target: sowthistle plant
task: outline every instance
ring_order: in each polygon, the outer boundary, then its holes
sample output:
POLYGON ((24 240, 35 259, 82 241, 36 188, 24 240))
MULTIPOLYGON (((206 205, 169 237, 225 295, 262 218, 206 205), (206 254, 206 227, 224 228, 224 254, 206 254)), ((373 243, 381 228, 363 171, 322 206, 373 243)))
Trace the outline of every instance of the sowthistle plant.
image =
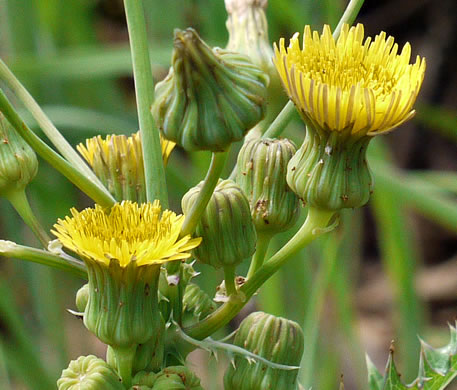
MULTIPOLYGON (((23 122, 2 91, 0 95, 0 195, 8 199, 37 236, 44 248, 29 248, 7 241, 0 241, 0 254, 64 269, 89 280, 77 293, 75 315, 82 317, 84 326, 108 347, 106 358, 87 356, 73 360, 57 382, 58 389, 202 389, 199 379, 186 367, 185 358, 195 347, 225 353, 232 359, 223 381, 226 390, 298 389, 297 371, 303 351, 303 333, 298 323, 260 312, 250 314, 236 331, 233 344, 210 337, 235 317, 262 285, 296 253, 318 237, 332 231, 342 209, 361 207, 369 200, 373 184, 365 153, 372 138, 398 127, 414 115, 414 104, 424 77, 425 59, 419 57, 410 65, 411 48, 407 43, 402 49, 383 32, 373 38, 365 38, 363 25, 350 26, 364 1, 352 0, 333 34, 326 24, 321 35, 306 25, 302 43, 297 32, 287 47, 284 37, 272 48, 269 42, 265 12, 267 0, 225 0, 230 38, 226 49, 209 47, 193 29, 174 32, 172 63, 167 77, 153 88, 142 1, 124 0, 131 46, 140 131, 136 134, 91 138, 77 148, 89 166, 77 155, 2 61, 0 77, 33 114, 59 153, 46 146, 23 122), (95 205, 84 210, 70 209, 71 216, 58 220, 51 232, 57 240, 51 241, 28 204, 24 189, 37 172, 36 152, 95 201, 95 205), (169 210, 164 167, 175 144, 187 151, 206 150, 213 154, 205 179, 182 198, 183 216, 169 210), (191 280, 197 275, 193 268, 193 260, 224 270, 224 280, 217 293, 217 304, 191 280), (307 219, 288 242, 269 258, 265 258, 270 240, 275 234, 293 228, 302 207, 306 205, 307 219), (296 106, 304 122, 303 144, 297 146, 281 136, 296 106), (230 179, 220 178, 230 145, 246 137, 230 179), (251 261, 247 275, 237 275, 238 264, 251 261), (290 100, 281 111, 282 85, 290 100)), ((455 328, 449 346, 439 351, 424 345, 421 357, 421 371, 413 389, 442 389, 455 375, 455 328)), ((369 364, 370 390, 404 388, 390 359, 385 379, 369 364)))

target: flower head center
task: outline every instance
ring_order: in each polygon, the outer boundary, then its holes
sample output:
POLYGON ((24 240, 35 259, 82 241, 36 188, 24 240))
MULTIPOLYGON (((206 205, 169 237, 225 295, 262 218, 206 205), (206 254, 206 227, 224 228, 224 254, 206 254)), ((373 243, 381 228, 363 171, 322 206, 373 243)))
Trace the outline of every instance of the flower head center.
POLYGON ((191 255, 187 252, 200 243, 200 239, 192 239, 188 236, 179 239, 180 230, 183 222, 183 215, 178 216, 167 209, 162 213, 158 200, 153 203, 138 204, 129 201, 125 201, 119 204, 115 204, 111 210, 107 211, 97 205, 93 208, 84 209, 81 213, 72 208, 72 218, 68 217, 58 221, 53 232, 59 239, 65 247, 79 254, 86 260, 94 260, 108 265, 115 258, 123 267, 134 261, 139 265, 168 262, 167 261, 186 258, 191 255))

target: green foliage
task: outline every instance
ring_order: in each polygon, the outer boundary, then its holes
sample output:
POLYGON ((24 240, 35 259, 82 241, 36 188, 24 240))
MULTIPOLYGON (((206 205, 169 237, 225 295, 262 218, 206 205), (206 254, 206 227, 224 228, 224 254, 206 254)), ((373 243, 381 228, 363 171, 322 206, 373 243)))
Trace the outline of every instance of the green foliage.
POLYGON ((452 381, 457 375, 457 328, 454 326, 450 326, 450 340, 448 344, 441 348, 434 348, 421 340, 421 346, 419 370, 418 376, 411 384, 407 385, 402 382, 394 361, 394 352, 392 347, 384 376, 384 378, 378 371, 367 356, 367 362, 369 389, 372 390, 445 390, 452 381))

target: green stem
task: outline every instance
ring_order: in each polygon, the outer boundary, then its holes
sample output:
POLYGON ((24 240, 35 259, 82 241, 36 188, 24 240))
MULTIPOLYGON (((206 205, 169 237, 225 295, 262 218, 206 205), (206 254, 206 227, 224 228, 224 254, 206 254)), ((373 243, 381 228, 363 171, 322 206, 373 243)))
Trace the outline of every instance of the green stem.
POLYGON ((116 359, 117 366, 117 370, 118 374, 121 379, 124 386, 128 389, 131 387, 132 381, 132 373, 133 363, 135 355, 137 349, 137 345, 130 346, 132 347, 119 348, 112 346, 113 351, 116 359))
POLYGON ((42 244, 44 248, 48 248, 48 244, 51 239, 43 228, 33 212, 31 208, 26 195, 25 190, 19 191, 12 191, 4 195, 15 209, 24 221, 30 228, 42 244))
POLYGON ((252 259, 246 278, 250 279, 255 273, 263 264, 269 245, 272 235, 267 233, 258 233, 257 236, 256 251, 252 259))
POLYGON ((108 192, 98 178, 53 124, 41 108, 26 89, 14 75, 5 63, 0 58, 0 79, 4 81, 15 95, 19 98, 35 119, 44 133, 61 154, 78 170, 103 191, 108 192))
POLYGON ((21 119, 16 111, 7 98, 2 90, 0 90, 0 110, 16 130, 30 146, 34 149, 36 153, 62 174, 69 180, 101 206, 110 207, 116 202, 107 190, 98 186, 72 164, 68 162, 54 151, 35 134, 31 130, 21 119))
POLYGON ((331 218, 335 212, 313 208, 310 208, 305 222, 296 234, 290 239, 288 243, 269 259, 244 285, 240 287, 238 294, 233 296, 217 310, 201 321, 183 330, 191 337, 197 339, 203 339, 209 336, 222 327, 235 317, 253 295, 261 286, 268 279, 278 270, 282 267, 289 258, 303 248, 320 235, 328 231, 326 228, 331 218), (241 300, 238 296, 242 296, 246 299, 241 300))
POLYGON ((295 110, 295 104, 290 100, 284 107, 269 127, 262 136, 262 138, 276 138, 281 135, 281 134, 292 119, 292 115, 294 114, 295 110))
POLYGON ((147 33, 144 13, 143 2, 139 0, 124 0, 130 43, 136 94, 139 125, 141 133, 142 145, 144 160, 145 176, 147 196, 148 201, 159 200, 163 208, 168 208, 168 199, 164 168, 162 157, 159 132, 155 124, 150 111, 154 96, 154 87, 148 47, 147 33))
POLYGON ((338 24, 333 33, 334 38, 337 39, 340 35, 343 24, 352 25, 354 22, 365 0, 350 0, 350 1, 343 14, 338 24))
POLYGON ((224 152, 213 153, 209 169, 205 178, 204 183, 199 193, 196 201, 193 205, 189 213, 185 217, 185 219, 181 229, 181 237, 193 233, 210 199, 217 184, 225 163, 227 157, 228 151, 224 152))
MULTIPOLYGON (((295 111, 294 103, 290 100, 284 107, 277 117, 263 135, 262 138, 276 138, 281 135, 281 134, 290 122, 295 111)), ((339 22, 333 34, 335 40, 339 37, 343 24, 346 23, 350 25, 354 22, 365 0, 351 0, 348 5, 339 22)))
POLYGON ((9 241, 0 240, 0 255, 6 257, 14 258, 40 264, 63 270, 81 278, 87 280, 87 274, 85 266, 83 263, 67 255, 63 257, 47 251, 26 246, 19 245, 13 242, 9 241))
POLYGON ((306 388, 310 388, 313 380, 314 372, 314 364, 316 360, 316 349, 318 340, 320 319, 325 302, 325 298, 335 266, 340 246, 341 238, 333 235, 329 243, 323 248, 322 255, 319 271, 310 296, 308 300, 308 304, 303 328, 305 344, 306 348, 302 359, 300 376, 302 385, 306 388))
POLYGON ((235 267, 233 266, 224 266, 224 272, 225 284, 227 298, 237 293, 237 288, 235 282, 235 267))

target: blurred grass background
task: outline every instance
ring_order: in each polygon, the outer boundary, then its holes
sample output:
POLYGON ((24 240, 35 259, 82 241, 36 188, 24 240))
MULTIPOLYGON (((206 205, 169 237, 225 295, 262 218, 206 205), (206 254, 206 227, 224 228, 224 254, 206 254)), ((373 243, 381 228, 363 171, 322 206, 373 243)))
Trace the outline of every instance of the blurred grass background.
MULTIPOLYGON (((457 310, 457 72, 457 5, 455 0, 441 0, 438 7, 433 0, 366 0, 358 21, 365 23, 366 35, 374 35, 381 30, 393 35, 400 44, 411 41, 413 52, 427 58, 426 78, 418 101, 416 118, 394 133, 376 140, 370 149, 370 161, 375 178, 375 193, 367 208, 344 211, 338 231, 317 242, 291 261, 270 280, 244 311, 262 310, 303 323, 306 339, 305 354, 300 375, 302 383, 320 390, 336 389, 342 373, 347 389, 366 389, 364 354, 365 350, 382 371, 391 341, 395 340, 396 358, 403 380, 410 381, 416 376, 419 357, 418 334, 436 346, 447 342, 447 322, 455 321, 457 310)), ((97 134, 130 133, 137 130, 128 39, 121 0, 0 0, 0 54, 73 145, 97 134)), ((39 266, 0 258, 0 389, 55 389, 55 381, 71 359, 92 353, 103 356, 104 349, 65 308, 74 308, 74 295, 83 282, 61 272, 39 266)), ((170 60, 173 28, 195 27, 208 43, 224 47, 227 40, 224 0, 144 0, 147 9, 154 73, 158 81, 165 76, 170 60)), ((324 22, 335 26, 346 4, 340 0, 269 0, 268 16, 271 41, 290 36, 308 23, 319 30, 324 22)), ((80 208, 90 205, 90 201, 42 160, 39 173, 28 190, 32 206, 48 229, 73 206, 80 208)), ((166 171, 172 208, 180 212, 180 196, 204 177, 209 159, 208 153, 187 154, 176 150, 166 171)), ((30 245, 39 245, 7 202, 0 198, 0 238, 30 245)), ((205 353, 192 353, 192 363, 208 390, 221 390, 220 378, 225 362, 208 361, 205 353)), ((211 294, 223 276, 208 268, 200 267, 199 284, 211 294)), ((285 135, 300 143, 304 126, 298 121, 290 126, 285 135)), ((280 247, 293 232, 289 232, 273 240, 270 250, 280 247)), ((24 119, 33 126, 32 118, 24 111, 24 119)), ((229 326, 236 328, 241 316, 229 326)))

